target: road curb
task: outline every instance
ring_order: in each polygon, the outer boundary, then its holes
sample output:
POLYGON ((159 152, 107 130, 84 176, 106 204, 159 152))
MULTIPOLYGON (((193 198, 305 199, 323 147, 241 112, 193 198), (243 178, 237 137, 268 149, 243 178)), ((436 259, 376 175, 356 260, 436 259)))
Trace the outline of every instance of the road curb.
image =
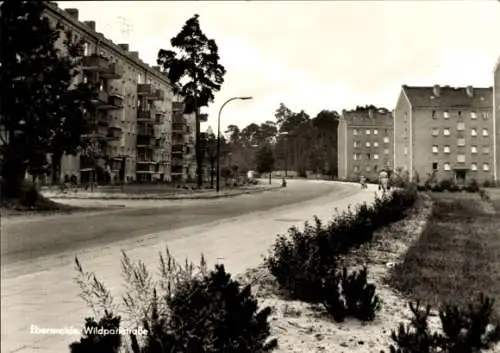
POLYGON ((224 194, 200 194, 200 193, 191 195, 187 194, 181 195, 132 195, 121 197, 114 196, 94 197, 84 197, 76 195, 68 195, 60 194, 62 195, 45 196, 45 197, 56 200, 120 200, 191 200, 212 199, 233 197, 242 195, 262 192, 280 189, 280 186, 273 186, 271 187, 267 187, 244 190, 241 190, 237 192, 224 194))

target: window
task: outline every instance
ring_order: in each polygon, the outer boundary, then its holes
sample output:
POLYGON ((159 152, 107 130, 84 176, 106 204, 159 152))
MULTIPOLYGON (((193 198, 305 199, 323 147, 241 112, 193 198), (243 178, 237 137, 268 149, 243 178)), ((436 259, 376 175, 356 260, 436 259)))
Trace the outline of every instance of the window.
POLYGON ((354 154, 353 155, 353 159, 355 160, 359 160, 360 159, 358 154, 356 153, 354 154))
POLYGON ((443 130, 443 134, 444 136, 448 136, 450 135, 450 131, 449 128, 444 128, 443 130))
POLYGON ((408 153, 408 147, 405 146, 404 149, 404 154, 407 155, 408 153))
POLYGON ((408 137, 408 130, 406 127, 404 130, 403 137, 406 138, 408 137))
POLYGON ((443 151, 444 153, 449 154, 450 152, 450 146, 444 146, 443 151))
POLYGON ((450 168, 450 164, 448 163, 444 163, 444 170, 448 171, 452 168, 450 168))
POLYGON ((407 119, 407 112, 405 112, 404 115, 404 120, 406 123, 407 119))
POLYGON ((436 154, 437 152, 438 154, 439 150, 438 146, 434 145, 433 147, 432 145, 432 152, 436 154))
POLYGON ((437 170, 438 168, 438 163, 437 162, 433 162, 432 165, 432 170, 437 170))
POLYGON ((465 155, 461 154, 457 155, 457 162, 460 163, 464 163, 465 161, 465 155))
POLYGON ((483 166, 483 171, 489 171, 490 167, 489 169, 489 164, 488 163, 484 163, 483 166))
POLYGON ((370 166, 366 166, 366 168, 365 168, 368 173, 371 169, 371 167, 370 166))
POLYGON ((457 145, 460 146, 465 146, 465 139, 463 138, 458 138, 457 141, 457 145))
POLYGON ((490 150, 490 147, 488 146, 483 146, 483 154, 489 154, 490 150))
POLYGON ((460 131, 466 130, 465 129, 465 123, 463 122, 458 122, 457 126, 457 130, 460 131))
POLYGON ((373 144, 374 147, 378 147, 379 145, 380 144, 376 141, 374 141, 373 144))
POLYGON ((358 130, 357 129, 353 129, 353 135, 358 135, 358 130))
POLYGON ((432 135, 434 136, 438 136, 439 134, 439 130, 438 128, 434 128, 432 131, 432 135))
POLYGON ((477 120, 477 113, 475 111, 471 111, 471 119, 475 120, 476 118, 477 120))
POLYGON ((376 164, 374 167, 374 171, 377 172, 378 171, 378 167, 376 164))
POLYGON ((359 141, 354 141, 354 147, 359 147, 359 141))
POLYGON ((432 119, 437 119, 436 112, 434 109, 432 112, 432 119))
POLYGON ((458 117, 461 118, 462 116, 462 112, 460 111, 458 111, 458 117))
POLYGON ((488 113, 482 113, 482 116, 483 120, 488 120, 488 113))
POLYGON ((383 139, 384 143, 388 144, 386 143, 389 143, 389 138, 388 137, 384 137, 384 141, 383 139))
POLYGON ((142 84, 143 82, 142 77, 143 76, 139 73, 137 77, 137 82, 138 84, 142 84))
POLYGON ((378 160, 379 159, 379 155, 378 154, 374 154, 374 156, 373 156, 375 160, 378 160))
POLYGON ((384 149, 384 154, 389 154, 390 153, 389 149, 384 149))
POLYGON ((359 171, 359 167, 358 166, 354 166, 354 171, 357 172, 359 171))
POLYGON ((476 128, 472 128, 471 131, 471 136, 477 136, 477 129, 476 128))
POLYGON ((370 135, 371 132, 370 129, 366 129, 366 135, 370 135))
POLYGON ((477 146, 471 146, 471 152, 472 154, 476 154, 477 152, 477 146))
POLYGON ((373 132, 374 135, 378 135, 378 129, 374 129, 373 132))
POLYGON ((486 137, 490 134, 488 134, 488 129, 484 128, 482 131, 482 136, 486 137))
POLYGON ((366 141, 365 145, 366 147, 370 147, 371 145, 372 144, 368 141, 366 141))
POLYGON ((444 111, 443 116, 446 120, 447 119, 450 117, 449 112, 450 111, 444 111))
POLYGON ((471 169, 472 171, 476 171, 478 170, 477 165, 477 163, 472 163, 471 165, 471 169))

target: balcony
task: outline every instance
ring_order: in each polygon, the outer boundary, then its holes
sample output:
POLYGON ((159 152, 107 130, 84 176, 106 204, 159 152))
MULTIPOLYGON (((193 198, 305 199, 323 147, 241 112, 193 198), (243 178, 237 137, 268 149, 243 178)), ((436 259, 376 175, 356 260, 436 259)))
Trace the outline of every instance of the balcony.
POLYGON ((117 128, 116 126, 110 126, 108 127, 107 138, 110 140, 117 140, 121 138, 122 132, 121 128, 117 128))
POLYGON ((142 111, 138 111, 137 121, 148 122, 152 122, 152 111, 150 110, 140 110, 142 111))
POLYGON ((183 171, 184 167, 182 166, 171 166, 171 174, 175 175, 179 175, 183 174, 183 171))
POLYGON ((137 164, 150 164, 155 163, 153 159, 153 155, 151 154, 147 154, 145 155, 138 155, 136 161, 137 164))
POLYGON ((107 70, 100 73, 100 76, 107 79, 119 79, 123 76, 124 72, 123 67, 116 63, 110 63, 112 64, 108 64, 108 68, 107 70))
POLYGON ((137 138, 137 142, 136 144, 138 148, 146 148, 150 149, 154 148, 156 143, 154 138, 153 137, 145 136, 138 136, 137 138))
POLYGON ((181 134, 185 134, 186 132, 186 125, 183 123, 173 123, 172 126, 172 132, 174 133, 181 134))
POLYGON ((172 146, 172 154, 184 154, 184 145, 180 144, 177 144, 172 146))
POLYGON ((171 165, 173 167, 182 167, 184 166, 184 162, 182 158, 177 157, 173 159, 172 158, 171 165))
POLYGON ((100 108, 105 106, 109 104, 108 103, 109 96, 107 92, 102 90, 98 90, 92 100, 92 102, 96 107, 100 108))
POLYGON ((143 126, 139 125, 137 131, 137 135, 140 136, 146 136, 150 137, 154 136, 154 129, 150 126, 143 126))
POLYGON ((93 54, 94 55, 90 55, 83 58, 82 67, 83 70, 86 71, 98 72, 102 74, 109 71, 109 60, 101 56, 93 54))
POLYGON ((151 164, 140 163, 136 163, 136 173, 155 173, 155 165, 151 164))
POLYGON ((122 109, 123 107, 123 99, 124 99, 122 95, 115 93, 109 93, 109 97, 108 100, 109 104, 113 105, 116 109, 122 109))

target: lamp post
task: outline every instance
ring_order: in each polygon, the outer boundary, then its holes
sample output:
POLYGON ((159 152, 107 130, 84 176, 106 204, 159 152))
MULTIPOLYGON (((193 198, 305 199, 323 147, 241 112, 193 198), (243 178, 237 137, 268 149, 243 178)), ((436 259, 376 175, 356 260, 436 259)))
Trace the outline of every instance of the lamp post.
POLYGON ((287 159, 288 155, 287 150, 287 146, 288 132, 282 132, 279 134, 284 136, 284 165, 285 179, 287 176, 287 159))
POLYGON ((218 114, 217 143, 217 164, 216 168, 217 172, 216 187, 216 191, 219 192, 220 190, 220 121, 221 113, 224 107, 230 102, 234 100, 249 100, 253 98, 248 96, 249 97, 234 97, 229 99, 225 102, 222 105, 220 109, 218 114))

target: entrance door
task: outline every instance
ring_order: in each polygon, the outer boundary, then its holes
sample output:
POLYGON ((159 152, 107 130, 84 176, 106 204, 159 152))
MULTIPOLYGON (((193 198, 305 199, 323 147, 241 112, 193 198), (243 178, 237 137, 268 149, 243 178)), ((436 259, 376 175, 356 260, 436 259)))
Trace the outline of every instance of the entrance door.
POLYGON ((455 171, 456 175, 456 181, 458 185, 465 185, 466 173, 466 171, 464 170, 457 170, 455 171))

